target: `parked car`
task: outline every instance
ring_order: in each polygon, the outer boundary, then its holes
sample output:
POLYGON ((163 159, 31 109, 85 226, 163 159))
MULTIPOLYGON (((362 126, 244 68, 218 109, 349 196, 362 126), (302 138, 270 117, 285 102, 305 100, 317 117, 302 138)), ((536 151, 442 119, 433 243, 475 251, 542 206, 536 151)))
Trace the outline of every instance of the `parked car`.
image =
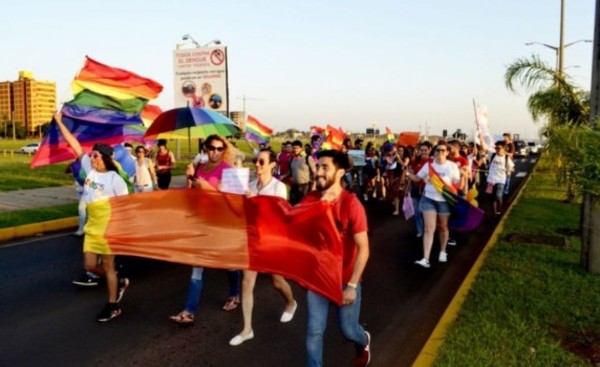
POLYGON ((528 144, 530 154, 535 155, 539 154, 539 145, 532 141, 530 141, 526 143, 528 144))
POLYGON ((22 153, 34 153, 39 149, 40 143, 31 143, 24 146, 22 147, 18 150, 22 153))
POLYGON ((517 157, 525 157, 529 156, 530 150, 529 146, 528 145, 525 141, 521 140, 516 140, 518 141, 514 141, 515 151, 514 156, 517 157))

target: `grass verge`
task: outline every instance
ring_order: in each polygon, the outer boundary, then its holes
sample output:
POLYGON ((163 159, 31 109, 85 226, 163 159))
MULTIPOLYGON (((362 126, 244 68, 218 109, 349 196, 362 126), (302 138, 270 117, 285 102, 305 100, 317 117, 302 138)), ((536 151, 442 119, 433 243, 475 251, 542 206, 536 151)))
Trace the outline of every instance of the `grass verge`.
POLYGON ((579 222, 579 204, 568 204, 561 202, 565 192, 563 188, 557 187, 554 177, 541 161, 520 200, 510 213, 498 242, 489 254, 455 321, 449 329, 434 366, 583 366, 600 363, 600 277, 586 273, 579 266, 580 239, 577 235, 579 222), (569 246, 550 246, 539 239, 564 237, 566 232, 569 246))
POLYGON ((76 216, 78 215, 77 208, 77 204, 67 204, 65 205, 25 210, 6 212, 0 213, 0 228, 6 228, 52 220, 76 216))

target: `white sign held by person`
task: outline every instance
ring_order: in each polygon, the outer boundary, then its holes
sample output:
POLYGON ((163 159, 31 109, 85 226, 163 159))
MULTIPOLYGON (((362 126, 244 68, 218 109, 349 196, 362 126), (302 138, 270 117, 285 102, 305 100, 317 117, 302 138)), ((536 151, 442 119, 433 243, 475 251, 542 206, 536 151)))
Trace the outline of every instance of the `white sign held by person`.
POLYGON ((353 166, 360 167, 362 167, 366 165, 365 155, 365 151, 363 150, 349 150, 348 153, 353 162, 353 166))
POLYGON ((222 175, 219 191, 227 193, 240 194, 245 194, 249 189, 249 180, 250 172, 248 168, 227 168, 223 170, 222 175))

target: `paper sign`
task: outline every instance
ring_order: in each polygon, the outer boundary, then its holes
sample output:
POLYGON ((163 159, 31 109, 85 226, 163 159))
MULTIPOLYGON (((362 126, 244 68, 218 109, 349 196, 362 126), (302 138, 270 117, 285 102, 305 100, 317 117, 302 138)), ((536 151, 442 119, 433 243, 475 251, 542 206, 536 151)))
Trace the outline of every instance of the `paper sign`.
POLYGON ((349 149, 348 154, 353 161, 353 165, 359 167, 365 166, 366 165, 365 156, 365 151, 363 150, 350 150, 349 149))
POLYGON ((249 179, 250 173, 249 168, 227 168, 223 170, 222 175, 219 191, 228 193, 241 194, 245 194, 249 189, 249 179))

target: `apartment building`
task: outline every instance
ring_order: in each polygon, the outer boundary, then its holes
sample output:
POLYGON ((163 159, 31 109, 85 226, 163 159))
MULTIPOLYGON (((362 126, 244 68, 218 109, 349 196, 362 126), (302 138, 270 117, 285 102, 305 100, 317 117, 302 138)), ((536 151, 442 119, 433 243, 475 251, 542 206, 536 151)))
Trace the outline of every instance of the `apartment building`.
POLYGON ((41 81, 33 79, 32 73, 24 71, 19 71, 19 80, 11 82, 4 82, 0 83, 0 119, 11 120, 25 128, 29 136, 41 136, 41 126, 51 121, 52 116, 56 109, 56 86, 55 82, 49 81, 41 81))

